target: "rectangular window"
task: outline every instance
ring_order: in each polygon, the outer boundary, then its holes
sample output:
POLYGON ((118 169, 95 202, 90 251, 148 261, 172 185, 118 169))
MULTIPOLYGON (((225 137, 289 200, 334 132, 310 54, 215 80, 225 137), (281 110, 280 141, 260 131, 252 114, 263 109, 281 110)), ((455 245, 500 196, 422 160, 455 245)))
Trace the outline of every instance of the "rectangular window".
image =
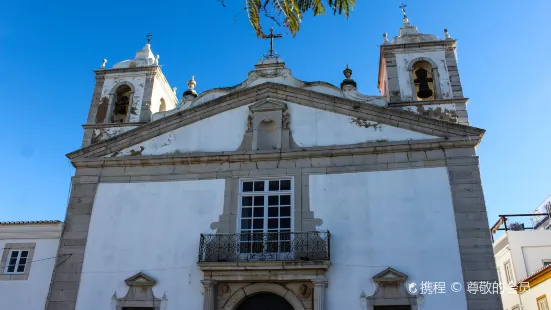
POLYGON ((239 222, 240 242, 240 253, 249 253, 251 258, 275 258, 278 253, 286 253, 291 252, 292 215, 293 211, 293 183, 291 178, 284 178, 280 179, 244 180, 240 182, 239 202, 240 204, 239 222))
POLYGON ((549 306, 547 300, 546 295, 544 295, 537 298, 537 300, 538 310, 549 310, 549 306))
POLYGON ((551 265, 551 259, 544 259, 542 262, 544 267, 550 265, 551 265))
POLYGON ((27 260, 29 255, 29 250, 11 250, 8 254, 8 258, 4 273, 7 274, 15 274, 24 273, 27 264, 27 260))
POLYGON ((512 267, 510 261, 507 261, 504 265, 505 274, 506 276, 507 284, 510 285, 515 283, 514 280, 512 267))

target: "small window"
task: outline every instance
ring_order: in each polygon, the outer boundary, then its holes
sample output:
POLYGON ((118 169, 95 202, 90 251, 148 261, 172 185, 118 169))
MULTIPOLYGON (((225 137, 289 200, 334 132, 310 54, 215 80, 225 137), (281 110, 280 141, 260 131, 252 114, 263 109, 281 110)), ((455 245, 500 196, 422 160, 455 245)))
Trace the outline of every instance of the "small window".
POLYGON ((159 112, 165 112, 166 110, 166 104, 164 99, 162 97, 160 101, 159 112))
POLYGON ((8 255, 8 258, 4 273, 7 274, 24 274, 27 264, 27 260, 29 255, 29 250, 11 250, 8 255))
POLYGON ((551 259, 544 259, 542 262, 544 267, 550 265, 551 265, 551 259))
POLYGON ((515 283, 513 275, 513 272, 512 267, 510 261, 507 261, 504 265, 504 267, 507 283, 508 284, 510 285, 515 283))
POLYGON ((537 300, 538 310, 549 310, 549 307, 548 302, 546 296, 547 295, 544 295, 539 297, 535 300, 537 300))

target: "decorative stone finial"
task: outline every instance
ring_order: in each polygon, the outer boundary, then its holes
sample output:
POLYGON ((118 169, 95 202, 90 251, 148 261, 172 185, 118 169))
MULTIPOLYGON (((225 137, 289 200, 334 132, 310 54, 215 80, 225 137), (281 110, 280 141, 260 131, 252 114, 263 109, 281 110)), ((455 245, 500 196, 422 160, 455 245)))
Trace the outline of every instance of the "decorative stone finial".
POLYGON ((451 37, 448 31, 448 29, 444 29, 445 37, 445 39, 451 39, 451 37))
POLYGON ((388 38, 388 34, 386 33, 383 34, 384 42, 385 44, 389 42, 388 38))
POLYGON ((183 101, 188 101, 192 100, 198 96, 197 92, 193 89, 196 87, 196 82, 194 78, 194 76, 192 76, 187 85, 188 85, 188 90, 187 90, 183 93, 182 100, 183 101))
POLYGON ((341 84, 341 89, 343 89, 345 85, 350 85, 354 87, 358 86, 357 85, 356 83, 352 78, 351 80, 352 73, 353 71, 348 67, 348 63, 346 66, 346 68, 343 72, 345 78, 341 84))
POLYGON ((101 67, 103 70, 105 68, 107 61, 107 59, 103 59, 103 61, 101 67))
POLYGON ((189 90, 194 90, 194 89, 196 85, 196 82, 193 75, 190 80, 189 80, 187 85, 188 85, 189 90))
POLYGON ((173 91, 175 95, 177 91, 177 87, 173 87, 173 91))
POLYGON ((155 65, 158 65, 159 64, 159 60, 160 56, 158 53, 155 58, 155 65))

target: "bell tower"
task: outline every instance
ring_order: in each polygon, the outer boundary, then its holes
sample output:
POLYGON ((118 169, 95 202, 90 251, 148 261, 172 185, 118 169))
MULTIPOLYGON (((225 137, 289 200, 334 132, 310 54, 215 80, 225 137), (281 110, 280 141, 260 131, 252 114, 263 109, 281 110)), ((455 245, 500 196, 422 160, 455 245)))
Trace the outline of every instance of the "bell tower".
POLYGON ((159 55, 153 56, 150 43, 151 36, 149 33, 147 43, 141 50, 137 51, 134 59, 118 62, 111 68, 106 68, 107 59, 104 59, 100 69, 94 70, 96 77, 96 83, 86 124, 83 125, 85 132, 82 147, 113 137, 127 131, 138 127, 151 121, 153 113, 162 112, 175 108, 178 103, 175 90, 171 89, 159 65, 159 55))
POLYGON ((456 42, 445 28, 443 40, 432 34, 425 34, 418 31, 417 27, 411 24, 406 14, 406 5, 401 5, 403 16, 403 24, 397 36, 389 40, 387 33, 383 35, 384 41, 380 48, 380 54, 378 88, 391 106, 450 121, 464 124, 468 124, 468 118, 466 107, 468 99, 464 98, 457 65, 456 48, 456 42))

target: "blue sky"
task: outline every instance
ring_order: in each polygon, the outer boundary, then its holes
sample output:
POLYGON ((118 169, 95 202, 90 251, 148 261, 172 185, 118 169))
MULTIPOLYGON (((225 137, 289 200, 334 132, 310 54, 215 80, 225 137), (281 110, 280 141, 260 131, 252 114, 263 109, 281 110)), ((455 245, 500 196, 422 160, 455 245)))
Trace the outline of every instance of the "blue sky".
MULTIPOLYGON (((178 98, 185 89, 187 80, 194 74, 199 92, 215 87, 235 85, 245 79, 255 63, 267 49, 267 42, 257 39, 242 10, 244 0, 226 0, 226 9, 216 0, 186 1, 38 1, 21 0, 5 2, 0 13, 0 56, 4 71, 0 86, 3 115, 0 125, 0 221, 50 219, 64 219, 72 168, 65 154, 79 148, 94 86, 93 70, 99 67, 103 58, 108 58, 108 65, 134 57, 136 51, 144 46, 146 33, 153 32, 152 47, 154 54, 159 54, 164 73, 171 85, 179 87, 178 98)), ((551 38, 548 19, 551 4, 549 0, 515 1, 511 0, 459 1, 409 1, 408 16, 421 32, 442 35, 445 27, 458 42, 459 68, 465 95, 470 98, 468 108, 471 124, 488 130, 478 151, 490 223, 495 222, 497 214, 530 212, 551 193, 551 130, 548 124, 551 107, 548 93, 551 88, 551 38)), ((283 30, 286 36, 276 42, 276 48, 296 77, 308 81, 326 81, 338 85, 343 78, 342 71, 347 63, 354 71, 353 77, 362 93, 376 94, 379 47, 384 31, 396 36, 401 23, 400 1, 360 1, 349 19, 329 15, 315 18, 308 16, 295 39, 283 30)))

